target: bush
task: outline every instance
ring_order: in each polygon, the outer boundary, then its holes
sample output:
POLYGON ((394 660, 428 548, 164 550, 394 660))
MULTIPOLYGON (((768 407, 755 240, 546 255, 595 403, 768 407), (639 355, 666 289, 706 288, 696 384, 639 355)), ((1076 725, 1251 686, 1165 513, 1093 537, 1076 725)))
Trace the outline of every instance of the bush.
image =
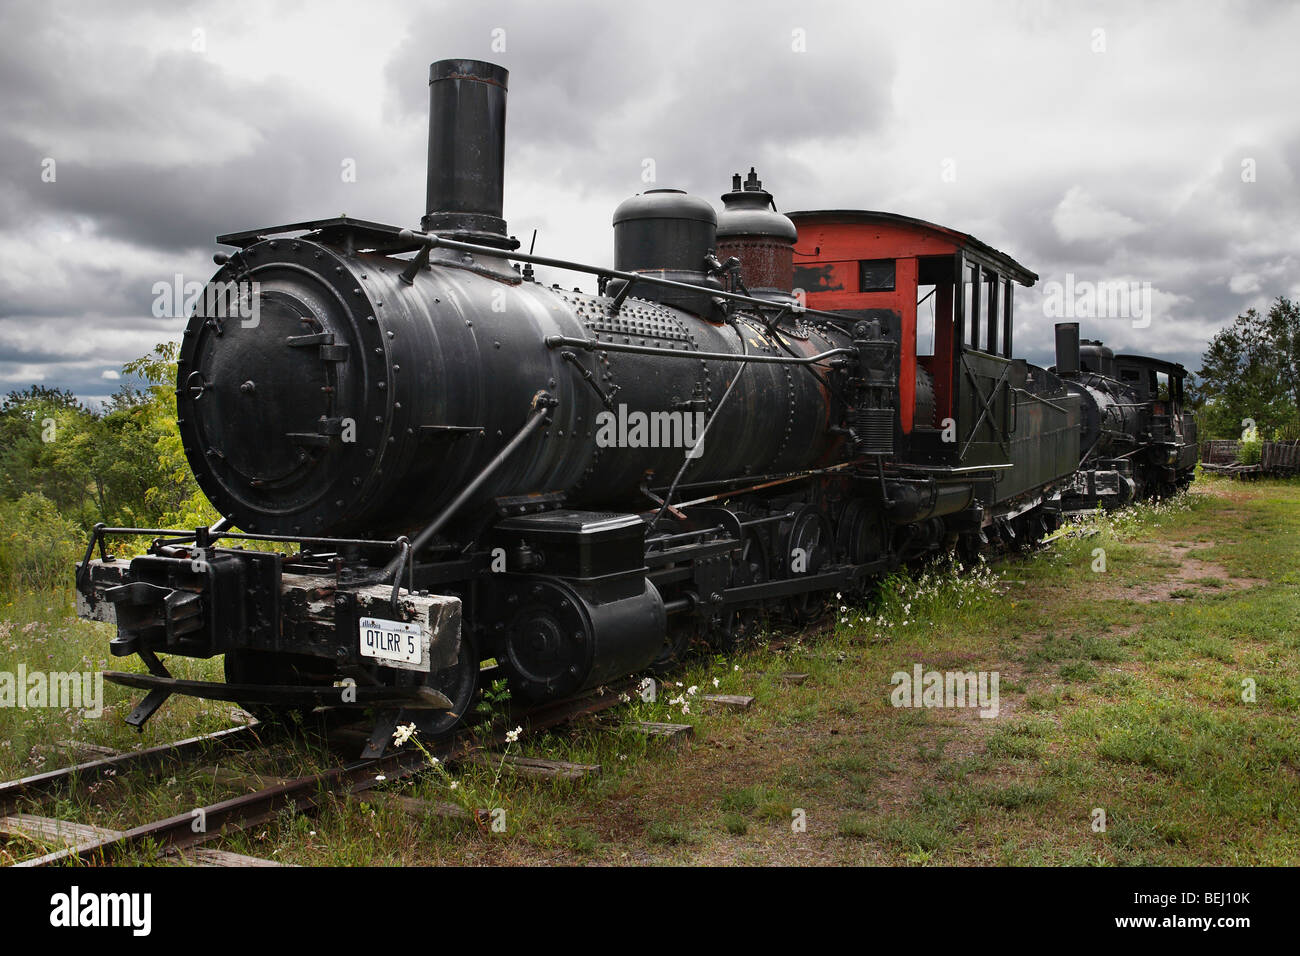
POLYGON ((1253 441, 1241 441, 1238 452, 1238 459, 1240 463, 1247 465, 1260 464, 1262 457, 1262 442, 1258 440, 1253 441))
POLYGON ((53 502, 38 493, 27 492, 16 501, 0 502, 0 586, 7 590, 47 590, 72 584, 75 562, 82 557, 87 536, 74 522, 62 516, 53 502))

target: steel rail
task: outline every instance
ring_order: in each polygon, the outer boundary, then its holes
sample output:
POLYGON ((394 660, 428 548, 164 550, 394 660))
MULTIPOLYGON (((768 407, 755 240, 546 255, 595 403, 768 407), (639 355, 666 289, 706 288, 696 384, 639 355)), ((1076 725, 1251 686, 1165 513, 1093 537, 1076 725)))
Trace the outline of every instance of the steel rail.
MULTIPOLYGON (((66 863, 108 862, 130 851, 156 846, 164 853, 181 850, 216 839, 228 829, 261 825, 289 807, 299 812, 319 808, 326 795, 342 792, 357 794, 373 789, 390 780, 412 776, 429 767, 427 756, 418 749, 396 751, 377 758, 365 759, 292 780, 190 811, 16 863, 16 867, 27 868, 66 863), (198 833, 193 827, 196 819, 205 821, 198 833)), ((624 678, 585 696, 539 705, 512 715, 530 734, 564 723, 577 717, 608 709, 621 703, 619 696, 637 686, 635 678, 624 678)), ((443 763, 456 763, 484 745, 498 746, 507 742, 506 731, 498 731, 480 740, 471 727, 439 744, 425 747, 443 763)))
POLYGON ((25 800, 56 795, 72 786, 74 782, 86 782, 125 770, 152 769, 207 750, 215 744, 223 747, 242 748, 254 744, 257 740, 253 725, 245 725, 149 748, 96 759, 70 766, 0 783, 0 813, 7 813, 25 800))

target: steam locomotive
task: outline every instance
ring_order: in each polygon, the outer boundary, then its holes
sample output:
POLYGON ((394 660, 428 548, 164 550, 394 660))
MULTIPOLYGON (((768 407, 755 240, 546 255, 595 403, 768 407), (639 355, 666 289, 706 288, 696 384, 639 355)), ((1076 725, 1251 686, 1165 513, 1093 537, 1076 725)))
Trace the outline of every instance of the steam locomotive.
POLYGON ((734 178, 718 215, 708 202, 675 189, 651 188, 614 211, 614 269, 523 253, 501 217, 507 70, 476 60, 442 60, 431 65, 427 211, 418 230, 341 217, 226 234, 209 291, 186 327, 176 372, 179 431, 197 482, 224 519, 199 530, 95 528, 77 573, 79 614, 117 625, 110 652, 141 657, 148 672, 108 675, 148 693, 127 720, 139 727, 174 693, 237 701, 262 714, 318 705, 372 706, 379 715, 369 751, 380 752, 398 722, 445 734, 466 719, 486 673, 504 675, 517 699, 540 702, 579 693, 621 676, 670 665, 697 639, 730 648, 767 612, 807 621, 833 591, 863 594, 884 571, 937 552, 1029 543, 1060 524, 1066 504, 1089 505, 1186 480, 1181 386, 1135 417, 1114 373, 1159 367, 1152 359, 1101 367, 1059 358, 1055 373, 1012 357, 1013 289, 1038 277, 1008 256, 961 232, 901 216, 855 210, 781 214, 754 171, 734 178), (175 680, 160 656, 224 657, 226 683, 175 680), (542 284, 535 265, 595 277, 594 292, 542 284), (110 538, 152 534, 148 552, 127 559, 110 554, 110 538))
POLYGON ((1064 506, 1074 511, 1100 506, 1113 509, 1143 498, 1165 498, 1186 488, 1192 480, 1198 456, 1197 431, 1194 416, 1185 410, 1185 367, 1157 358, 1115 353, 1098 340, 1080 340, 1078 323, 1061 323, 1056 326, 1057 364, 1053 369, 1081 399, 1084 413, 1083 461, 1071 484, 1061 492, 1064 506))

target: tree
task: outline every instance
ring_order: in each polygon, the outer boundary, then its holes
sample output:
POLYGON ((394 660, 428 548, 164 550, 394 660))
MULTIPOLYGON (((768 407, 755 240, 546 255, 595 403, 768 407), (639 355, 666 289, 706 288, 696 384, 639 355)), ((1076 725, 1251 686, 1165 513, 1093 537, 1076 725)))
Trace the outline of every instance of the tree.
POLYGON ((1234 323, 1216 333, 1202 359, 1196 395, 1204 437, 1236 438, 1242 434, 1246 422, 1253 422, 1261 438, 1272 439, 1300 436, 1300 308, 1289 300, 1279 296, 1265 316, 1252 309, 1237 317, 1234 323))
POLYGON ((64 517, 83 528, 99 521, 118 526, 191 526, 210 523, 218 517, 195 483, 183 450, 176 421, 174 345, 164 344, 124 367, 127 374, 144 381, 143 388, 124 383, 99 412, 82 405, 71 392, 39 386, 10 393, 0 406, 0 501, 16 502, 29 492, 50 503, 64 517))
POLYGON ((16 500, 26 493, 35 493, 51 501, 65 515, 79 519, 93 516, 99 511, 90 461, 85 449, 88 438, 93 443, 98 427, 98 414, 82 405, 71 392, 36 385, 24 390, 10 392, 0 406, 0 499, 16 500))
POLYGON ((182 445, 177 422, 176 391, 176 358, 179 347, 174 343, 161 343, 152 352, 124 366, 124 373, 140 378, 147 384, 144 392, 138 394, 139 402, 130 406, 143 436, 147 438, 155 470, 151 473, 152 483, 144 492, 143 499, 157 516, 156 521, 166 526, 186 528, 212 524, 220 518, 195 481, 182 445))
POLYGON ((1281 383, 1289 393, 1295 413, 1300 417, 1300 304, 1294 303, 1284 297, 1279 297, 1271 306, 1266 322, 1267 337, 1275 350, 1275 359, 1280 375, 1281 383))

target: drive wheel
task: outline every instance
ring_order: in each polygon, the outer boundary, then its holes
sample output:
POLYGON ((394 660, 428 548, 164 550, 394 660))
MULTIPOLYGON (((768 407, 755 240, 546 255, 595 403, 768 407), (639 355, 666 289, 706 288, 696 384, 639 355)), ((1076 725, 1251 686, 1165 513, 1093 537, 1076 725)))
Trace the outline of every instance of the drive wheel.
POLYGON ((462 629, 462 640, 457 663, 424 677, 424 685, 445 695, 453 704, 449 711, 427 710, 409 710, 420 733, 428 737, 441 737, 452 733, 461 727, 472 714, 478 698, 480 682, 480 658, 475 646, 462 629))
POLYGON ((668 617, 664 641, 659 653, 647 668, 652 674, 661 675, 669 671, 686 657, 700 632, 700 624, 694 614, 681 614, 668 617))
MULTIPOLYGON (((780 536, 784 545, 780 560, 783 576, 788 579, 816 574, 833 560, 835 541, 830 523, 824 514, 814 505, 803 505, 790 521, 782 523, 780 536)), ((791 596, 786 603, 789 614, 796 623, 806 624, 817 618, 824 611, 827 601, 827 591, 814 591, 791 596)))
MULTIPOLYGON (((709 632, 709 644, 720 653, 729 653, 753 638, 761 628, 763 618, 762 601, 756 601, 751 604, 737 607, 723 612, 715 618, 709 632)), ((746 530, 743 534, 743 548, 733 557, 731 587, 742 587, 766 582, 768 578, 766 549, 760 536, 752 530, 746 530)))

